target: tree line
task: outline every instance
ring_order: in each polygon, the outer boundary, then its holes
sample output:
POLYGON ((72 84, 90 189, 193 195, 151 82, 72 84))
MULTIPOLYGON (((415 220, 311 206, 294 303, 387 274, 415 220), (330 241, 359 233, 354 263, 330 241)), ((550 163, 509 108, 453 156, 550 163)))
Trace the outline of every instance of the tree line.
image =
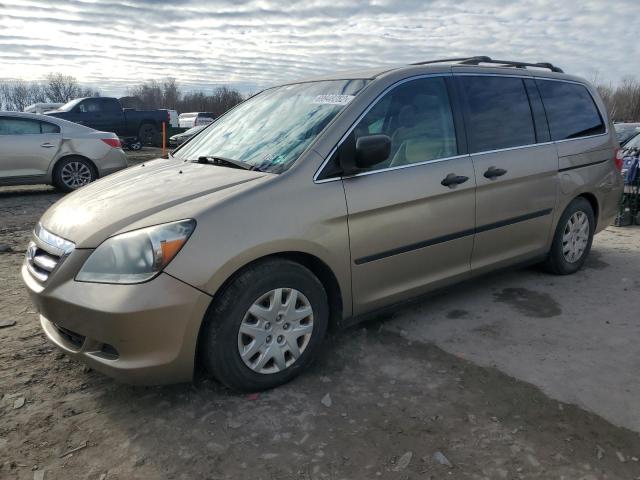
MULTIPOLYGON (((153 80, 131 87, 125 97, 119 98, 124 108, 151 109, 171 109, 180 112, 211 112, 217 117, 246 98, 237 90, 229 87, 219 87, 208 93, 202 90, 183 92, 175 78, 167 78, 161 81, 153 80)), ((28 106, 35 103, 64 103, 75 98, 89 96, 100 96, 100 91, 89 87, 83 86, 72 76, 52 72, 41 81, 5 80, 0 79, 0 110, 21 111, 28 106)), ((593 79, 613 121, 640 122, 640 81, 634 78, 625 78, 616 86, 599 83, 597 77, 593 79)))
POLYGON ((95 89, 81 86, 75 77, 57 73, 51 73, 41 81, 5 80, 0 79, 0 109, 8 111, 22 111, 28 106, 37 103, 65 103, 75 98, 90 96, 100 96, 100 92, 95 89))
MULTIPOLYGON (((168 78, 161 81, 152 80, 130 88, 126 96, 120 98, 123 108, 152 109, 171 109, 180 112, 211 112, 217 117, 246 98, 237 90, 227 87, 220 87, 215 89, 210 93, 200 90, 183 93, 180 88, 178 82, 173 78, 168 78)), ((76 98, 102 95, 99 90, 81 85, 75 77, 58 73, 51 73, 41 81, 9 80, 0 80, 0 110, 11 111, 22 111, 30 105, 37 103, 65 103, 76 98)))
POLYGON ((640 122, 640 83, 637 79, 626 78, 618 85, 614 87, 610 85, 598 85, 597 88, 599 93, 607 107, 610 116, 614 121, 627 122, 640 122))
POLYGON ((152 80, 129 89, 127 96, 119 99, 125 108, 149 109, 157 109, 161 108, 175 110, 181 113, 186 112, 211 112, 215 116, 219 116, 245 99, 243 95, 237 90, 229 87, 218 87, 210 93, 200 90, 183 93, 180 88, 175 78, 167 78, 161 81, 152 80))

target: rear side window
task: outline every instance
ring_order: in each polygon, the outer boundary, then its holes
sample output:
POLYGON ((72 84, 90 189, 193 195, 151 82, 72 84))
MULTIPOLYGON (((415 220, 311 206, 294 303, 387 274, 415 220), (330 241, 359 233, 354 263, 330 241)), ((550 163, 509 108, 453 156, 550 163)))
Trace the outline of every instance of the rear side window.
POLYGON ((535 144, 536 142, 535 130, 528 98, 524 84, 521 78, 482 76, 463 76, 459 78, 466 101, 466 109, 465 116, 471 153, 535 144))
POLYGON ((582 85, 558 81, 542 80, 537 80, 549 123, 552 140, 563 140, 604 133, 605 127, 602 119, 593 99, 587 89, 582 85))
POLYGON ((60 133, 60 127, 57 125, 51 123, 45 122, 40 122, 41 128, 41 133, 45 134, 60 133))
POLYGON ((102 109, 107 112, 119 112, 121 111, 121 107, 119 103, 116 99, 115 99, 106 98, 102 100, 103 106, 102 104, 102 109))

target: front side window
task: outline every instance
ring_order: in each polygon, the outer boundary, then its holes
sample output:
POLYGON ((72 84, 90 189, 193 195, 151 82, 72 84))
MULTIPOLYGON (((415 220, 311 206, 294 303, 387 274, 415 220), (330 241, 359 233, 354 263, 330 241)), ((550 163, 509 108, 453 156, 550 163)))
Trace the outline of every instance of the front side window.
POLYGON ((387 160, 370 168, 376 170, 418 163, 458 155, 453 117, 445 81, 443 77, 436 77, 410 81, 395 88, 384 97, 369 110, 353 130, 356 139, 363 136, 378 134, 386 134, 391 140, 391 153, 387 160))
POLYGON ((549 122, 552 140, 563 140, 604 133, 606 129, 592 97, 586 88, 582 85, 558 81, 546 80, 537 80, 538 85, 549 122))
POLYGON ((465 116, 471 153, 481 152, 513 147, 531 145, 536 143, 535 131, 529 102, 524 84, 521 78, 509 77, 475 76, 459 77, 466 102, 466 109, 465 116))
POLYGON ((273 173, 280 173, 288 169, 327 125, 362 89, 368 80, 350 80, 320 81, 281 86, 267 90, 247 100, 217 120, 213 125, 175 152, 174 156, 180 159, 196 161, 203 157, 221 157, 238 161, 258 170, 273 173))
POLYGON ((35 120, 20 118, 0 118, 0 135, 16 135, 39 134, 41 133, 39 121, 35 120))

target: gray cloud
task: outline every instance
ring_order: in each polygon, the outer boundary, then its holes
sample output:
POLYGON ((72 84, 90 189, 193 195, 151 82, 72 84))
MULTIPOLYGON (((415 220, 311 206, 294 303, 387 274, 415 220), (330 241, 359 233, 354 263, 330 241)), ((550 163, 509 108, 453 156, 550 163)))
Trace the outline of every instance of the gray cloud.
POLYGON ((69 0, 58 2, 43 0, 0 0, 0 77, 40 78, 50 71, 63 71, 108 93, 121 94, 129 87, 145 80, 173 75, 185 88, 206 88, 226 84, 237 85, 246 90, 255 90, 269 85, 332 71, 404 63, 433 58, 482 54, 531 61, 552 61, 569 72, 588 77, 598 72, 600 79, 616 82, 626 76, 638 76, 640 44, 637 40, 632 16, 623 13, 637 11, 637 0, 595 0, 573 1, 542 0, 512 1, 507 0, 459 1, 454 5, 444 0, 356 0, 345 2, 326 0, 286 1, 264 0, 223 0, 217 1, 183 0, 168 2, 153 0, 107 0, 103 1, 69 0))

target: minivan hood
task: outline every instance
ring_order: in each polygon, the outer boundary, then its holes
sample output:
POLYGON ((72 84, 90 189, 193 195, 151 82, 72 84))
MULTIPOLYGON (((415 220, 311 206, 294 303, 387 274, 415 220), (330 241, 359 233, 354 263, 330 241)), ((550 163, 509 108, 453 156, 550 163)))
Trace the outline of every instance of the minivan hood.
POLYGON ((94 248, 106 238, 132 224, 161 211, 185 202, 257 180, 270 174, 258 172, 172 160, 164 160, 160 159, 123 170, 82 188, 66 196, 47 210, 41 219, 43 227, 53 233, 75 243, 77 248, 94 248))

